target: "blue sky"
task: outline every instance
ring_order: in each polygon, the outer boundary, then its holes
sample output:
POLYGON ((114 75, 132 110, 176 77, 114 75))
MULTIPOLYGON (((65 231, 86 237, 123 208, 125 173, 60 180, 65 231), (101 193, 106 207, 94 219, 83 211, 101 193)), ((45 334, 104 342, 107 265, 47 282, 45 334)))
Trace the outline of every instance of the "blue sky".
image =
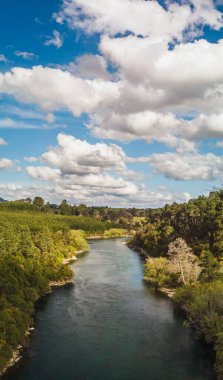
POLYGON ((18 2, 9 0, 1 3, 0 22, 1 28, 0 59, 0 196, 9 200, 39 195, 52 202, 59 202, 64 198, 73 203, 85 203, 89 205, 107 205, 125 207, 155 207, 176 201, 180 202, 222 187, 223 169, 223 98, 223 71, 221 62, 223 57, 223 23, 221 2, 195 0, 180 2, 165 2, 137 0, 103 0, 75 0, 53 1, 22 0, 18 2))

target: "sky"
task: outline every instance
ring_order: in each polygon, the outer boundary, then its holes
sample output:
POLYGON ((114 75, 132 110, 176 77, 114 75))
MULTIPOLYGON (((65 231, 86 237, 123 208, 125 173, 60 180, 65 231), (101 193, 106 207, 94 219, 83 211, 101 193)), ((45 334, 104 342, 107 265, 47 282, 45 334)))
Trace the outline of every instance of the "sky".
POLYGON ((175 202, 184 202, 190 199, 222 188, 223 174, 223 0, 168 0, 164 1, 150 0, 34 0, 2 0, 0 16, 1 37, 0 42, 0 197, 10 200, 41 196, 47 201, 59 203, 64 199, 73 204, 83 203, 95 206, 136 207, 143 208, 158 207, 175 202))

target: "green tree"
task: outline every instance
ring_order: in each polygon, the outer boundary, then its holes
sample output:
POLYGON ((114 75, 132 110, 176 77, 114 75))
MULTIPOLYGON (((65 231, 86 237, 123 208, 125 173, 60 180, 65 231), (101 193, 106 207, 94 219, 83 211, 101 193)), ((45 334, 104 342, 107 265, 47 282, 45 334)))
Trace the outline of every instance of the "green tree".
POLYGON ((201 268, 200 280, 203 282, 210 282, 215 280, 221 277, 223 278, 221 270, 221 266, 218 260, 214 257, 210 251, 204 251, 201 256, 201 265, 200 263, 202 270, 201 268))
POLYGON ((145 268, 145 275, 144 279, 150 284, 158 288, 164 286, 169 286, 171 283, 173 279, 170 273, 168 265, 168 260, 165 258, 161 257, 159 258, 149 259, 146 261, 145 268))
POLYGON ((43 208, 44 204, 45 203, 43 198, 38 196, 36 197, 35 197, 33 201, 33 205, 39 210, 41 210, 43 208))
POLYGON ((60 205, 59 208, 62 215, 69 215, 71 212, 71 208, 66 200, 63 200, 60 205))

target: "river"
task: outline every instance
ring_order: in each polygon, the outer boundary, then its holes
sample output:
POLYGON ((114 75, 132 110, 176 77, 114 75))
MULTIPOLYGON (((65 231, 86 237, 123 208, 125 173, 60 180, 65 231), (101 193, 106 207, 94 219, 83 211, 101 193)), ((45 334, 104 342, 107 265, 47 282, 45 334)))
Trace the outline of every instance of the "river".
POLYGON ((73 287, 59 289, 42 300, 36 314, 36 329, 27 352, 27 357, 19 367, 15 369, 7 376, 7 380, 209 380, 213 378, 207 348, 194 338, 193 332, 189 329, 183 327, 182 316, 174 311, 173 303, 165 297, 157 295, 143 283, 143 263, 139 255, 128 248, 122 239, 116 240, 100 240, 91 242, 91 248, 90 252, 79 257, 78 261, 73 265, 76 275, 73 287))

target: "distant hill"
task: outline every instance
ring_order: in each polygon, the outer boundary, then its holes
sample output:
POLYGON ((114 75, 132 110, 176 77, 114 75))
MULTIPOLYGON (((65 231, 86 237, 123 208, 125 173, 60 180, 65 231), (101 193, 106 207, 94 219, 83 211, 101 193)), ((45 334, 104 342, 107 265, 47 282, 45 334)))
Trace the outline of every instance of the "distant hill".
POLYGON ((6 200, 0 197, 0 202, 8 202, 6 200))

